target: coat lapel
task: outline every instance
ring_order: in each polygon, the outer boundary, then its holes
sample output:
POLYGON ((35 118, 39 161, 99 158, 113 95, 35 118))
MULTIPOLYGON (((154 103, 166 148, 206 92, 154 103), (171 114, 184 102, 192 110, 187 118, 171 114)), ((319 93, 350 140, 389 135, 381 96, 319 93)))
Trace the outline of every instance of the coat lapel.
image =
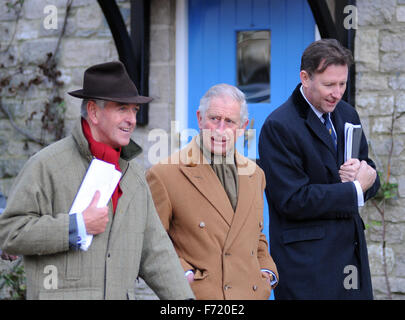
POLYGON ((324 125, 312 110, 307 102, 302 95, 300 91, 301 84, 298 84, 292 95, 293 104, 297 109, 297 111, 301 117, 305 119, 305 122, 307 126, 327 148, 331 152, 335 159, 337 159, 337 153, 333 144, 333 142, 324 125))
POLYGON ((337 144, 337 162, 338 166, 342 165, 344 162, 344 150, 345 146, 344 135, 344 120, 341 116, 339 105, 337 105, 334 112, 331 114, 332 120, 336 130, 338 143, 337 144))
POLYGON ((180 168, 183 173, 188 179, 195 187, 211 204, 218 212, 229 226, 231 225, 233 220, 234 214, 232 207, 229 201, 226 193, 219 180, 209 165, 199 165, 195 167, 182 167, 180 168))
POLYGON ((250 213, 252 212, 251 207, 255 198, 255 190, 258 188, 255 188, 255 177, 254 173, 249 175, 239 175, 239 181, 238 202, 234 216, 234 221, 233 219, 232 225, 226 240, 225 249, 230 247, 238 235, 241 229, 245 223, 250 213))
POLYGON ((306 123, 309 128, 325 145, 337 160, 337 153, 333 144, 333 140, 331 138, 325 127, 320 120, 315 114, 314 112, 308 112, 308 116, 306 120, 306 123))
POLYGON ((180 163, 181 161, 180 169, 182 172, 195 187, 211 204, 218 212, 229 226, 231 226, 234 215, 233 209, 226 193, 221 183, 213 170, 204 157, 199 147, 196 142, 196 138, 194 138, 190 144, 180 153, 180 163))

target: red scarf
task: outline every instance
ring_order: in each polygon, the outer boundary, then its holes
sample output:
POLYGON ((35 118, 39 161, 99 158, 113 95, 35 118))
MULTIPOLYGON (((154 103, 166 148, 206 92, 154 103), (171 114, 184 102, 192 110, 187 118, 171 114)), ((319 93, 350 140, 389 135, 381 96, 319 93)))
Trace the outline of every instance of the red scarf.
MULTIPOLYGON (((94 156, 98 159, 115 165, 115 168, 120 171, 121 171, 119 164, 119 160, 121 151, 121 147, 117 150, 103 143, 101 143, 95 140, 92 135, 89 124, 86 120, 82 118, 82 126, 84 135, 88 142, 90 150, 93 156, 94 156)), ((122 194, 122 191, 119 184, 118 184, 112 196, 113 212, 115 213, 116 208, 118 201, 122 194)))

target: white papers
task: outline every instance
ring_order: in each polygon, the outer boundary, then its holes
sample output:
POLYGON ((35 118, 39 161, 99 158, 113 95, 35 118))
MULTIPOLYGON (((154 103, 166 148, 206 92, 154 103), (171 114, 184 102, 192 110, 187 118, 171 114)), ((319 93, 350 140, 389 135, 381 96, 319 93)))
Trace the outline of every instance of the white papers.
MULTIPOLYGON (((68 214, 81 213, 88 207, 92 200, 96 191, 100 191, 100 198, 97 207, 99 208, 107 205, 122 175, 120 171, 116 170, 114 165, 97 159, 93 159, 88 169, 77 194, 70 210, 68 214)), ((89 247, 92 241, 93 236, 87 234, 81 245, 81 249, 86 251, 89 247)))
POLYGON ((354 158, 359 158, 360 143, 362 130, 361 125, 356 125, 349 123, 348 124, 346 121, 344 130, 345 140, 345 147, 344 162, 345 162, 349 159, 354 158))

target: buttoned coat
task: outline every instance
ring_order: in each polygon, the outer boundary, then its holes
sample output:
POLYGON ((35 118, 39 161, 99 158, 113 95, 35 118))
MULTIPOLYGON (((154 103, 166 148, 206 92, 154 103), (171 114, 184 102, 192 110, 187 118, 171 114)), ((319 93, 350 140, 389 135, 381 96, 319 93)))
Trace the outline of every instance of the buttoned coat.
POLYGON ((261 275, 261 268, 267 268, 277 274, 276 266, 268 251, 268 245, 263 232, 263 196, 265 181, 263 171, 254 163, 236 152, 236 162, 238 170, 239 188, 237 206, 235 212, 221 183, 209 164, 208 164, 194 138, 191 143, 168 159, 152 167, 147 173, 147 178, 157 210, 163 224, 169 235, 180 258, 184 271, 193 270, 195 274, 195 279, 191 286, 197 299, 267 299, 271 292, 270 286, 261 275))
POLYGON ((161 299, 182 299, 193 298, 192 292, 186 280, 175 250, 157 215, 143 171, 132 159, 136 154, 137 146, 132 140, 127 147, 122 148, 119 164, 123 174, 120 184, 123 193, 120 198, 114 216, 111 201, 109 203, 108 223, 104 232, 95 236, 88 251, 75 250, 69 249, 69 211, 92 157, 79 120, 70 136, 45 148, 30 158, 16 179, 7 203, 7 208, 0 218, 0 245, 7 253, 23 255, 27 281, 27 299, 135 299, 135 282, 138 276, 142 277, 161 299))
MULTIPOLYGON (((299 84, 288 100, 267 117, 260 134, 259 145, 260 164, 266 175, 267 184, 266 195, 269 205, 270 223, 270 244, 272 255, 278 263, 281 281, 275 292, 275 299, 372 299, 372 289, 367 249, 364 233, 364 223, 359 214, 358 200, 354 183, 350 182, 342 183, 338 170, 344 161, 344 124, 348 122, 357 125, 361 122, 355 109, 344 101, 340 101, 331 115, 337 135, 337 150, 335 150, 332 140, 324 125, 312 110, 302 95, 299 84)), ((359 160, 364 160, 375 169, 375 165, 368 155, 368 147, 366 139, 363 133, 361 141, 359 160)), ((379 178, 364 195, 365 201, 376 194, 379 187, 379 178)))

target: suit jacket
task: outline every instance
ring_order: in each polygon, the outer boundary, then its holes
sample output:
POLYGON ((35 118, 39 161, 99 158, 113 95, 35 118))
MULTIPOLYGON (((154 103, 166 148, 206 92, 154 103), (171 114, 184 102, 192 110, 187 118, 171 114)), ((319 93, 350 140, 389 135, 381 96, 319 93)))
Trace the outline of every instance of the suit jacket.
POLYGON ((143 171, 134 161, 130 161, 135 155, 136 146, 134 142, 123 148, 119 162, 123 174, 120 184, 123 194, 119 200, 114 217, 111 201, 109 203, 109 221, 104 232, 95 236, 88 251, 75 250, 69 249, 69 210, 92 158, 79 121, 70 136, 45 148, 32 157, 26 164, 16 179, 8 201, 6 210, 0 217, 0 245, 7 253, 24 255, 24 264, 27 277, 27 299, 135 299, 135 281, 139 275, 145 280, 161 299, 185 299, 193 297, 174 248, 157 215, 143 171), (52 286, 46 284, 53 278, 52 286))
MULTIPOLYGON (((361 124, 356 110, 345 102, 340 100, 331 116, 337 134, 338 144, 336 152, 331 138, 325 127, 302 96, 299 84, 290 98, 267 118, 261 131, 259 141, 260 163, 265 173, 267 182, 266 195, 269 204, 270 224, 270 245, 272 255, 278 264, 281 281, 275 292, 275 299, 372 299, 372 290, 366 242, 364 235, 364 224, 359 214, 356 189, 352 182, 342 183, 338 171, 344 159, 344 123, 361 124), (353 277, 353 286, 358 289, 347 289, 344 284, 353 277), (348 271, 345 266, 354 266, 357 274, 348 271)), ((374 163, 368 158, 368 148, 366 138, 362 135, 359 160, 365 160, 375 169, 374 163)), ((379 187, 378 177, 374 184, 364 195, 365 200, 375 195, 379 187)))
POLYGON ((236 153, 236 161, 239 179, 239 195, 235 213, 226 193, 215 173, 205 159, 194 138, 192 142, 182 150, 174 154, 167 160, 152 167, 147 173, 147 178, 158 214, 173 243, 185 271, 192 269, 195 273, 195 281, 190 284, 197 299, 268 299, 271 292, 270 286, 261 276, 261 268, 267 268, 277 274, 277 269, 269 254, 267 240, 262 232, 263 224, 263 193, 265 185, 264 173, 256 164, 236 153))

